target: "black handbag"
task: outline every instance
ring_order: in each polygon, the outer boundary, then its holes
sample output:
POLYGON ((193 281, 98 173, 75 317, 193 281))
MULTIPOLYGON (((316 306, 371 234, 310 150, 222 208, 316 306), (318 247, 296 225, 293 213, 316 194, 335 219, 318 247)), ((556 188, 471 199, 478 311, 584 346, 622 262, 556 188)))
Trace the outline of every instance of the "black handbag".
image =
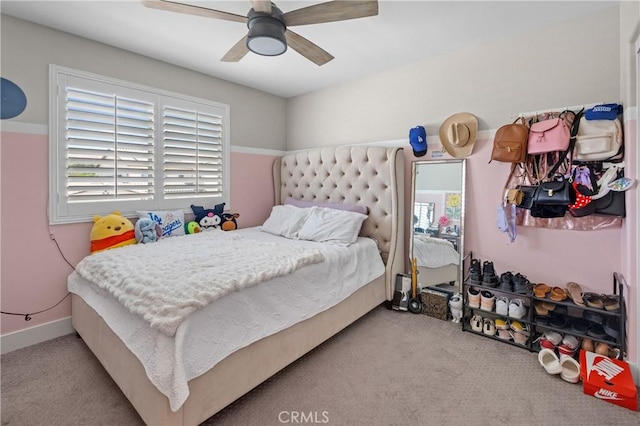
POLYGON ((601 198, 592 201, 595 205, 595 209, 594 214, 601 215, 624 217, 626 216, 625 193, 616 191, 609 191, 606 195, 601 198))
POLYGON ((531 217, 544 218, 553 218, 564 217, 568 209, 568 205, 539 205, 534 203, 530 210, 531 217))
POLYGON ((553 181, 543 182, 539 184, 534 194, 534 198, 533 205, 562 205, 567 206, 576 202, 576 196, 574 190, 569 180, 564 180, 560 181, 553 181))
POLYGON ((533 206, 534 196, 537 186, 517 185, 517 189, 521 191, 523 195, 519 204, 518 202, 515 206, 526 209, 530 209, 533 206))

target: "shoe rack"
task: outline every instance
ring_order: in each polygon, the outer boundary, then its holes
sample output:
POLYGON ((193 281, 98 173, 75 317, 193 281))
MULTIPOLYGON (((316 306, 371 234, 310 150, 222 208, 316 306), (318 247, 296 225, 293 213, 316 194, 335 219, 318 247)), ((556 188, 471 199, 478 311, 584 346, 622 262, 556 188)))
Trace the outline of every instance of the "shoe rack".
POLYGON ((590 338, 595 345, 603 342, 613 349, 608 355, 614 358, 624 359, 626 355, 626 302, 624 297, 626 282, 621 274, 613 272, 613 296, 618 299, 619 309, 614 311, 586 305, 582 306, 575 303, 569 298, 562 300, 553 300, 551 291, 541 298, 531 291, 536 284, 531 282, 527 293, 509 291, 496 287, 497 283, 486 283, 481 280, 470 280, 472 273, 464 279, 462 291, 463 301, 463 317, 461 321, 462 330, 535 352, 540 352, 538 340, 545 331, 554 331, 563 335, 575 336, 582 341, 590 338), (488 291, 496 298, 506 296, 509 300, 520 299, 525 301, 527 312, 523 318, 517 318, 497 313, 495 302, 491 310, 476 307, 470 306, 469 299, 469 289, 481 292, 488 291), (510 323, 517 321, 527 328, 529 332, 526 342, 522 343, 516 342, 513 338, 507 339, 501 338, 498 332, 494 334, 485 332, 484 321, 480 330, 473 330, 472 319, 476 316, 495 321, 500 319, 510 323), (542 302, 554 305, 553 314, 542 315, 537 313, 534 304, 542 302))
MULTIPOLYGON (((614 311, 598 307, 582 306, 575 303, 570 298, 560 301, 552 299, 550 292, 543 297, 539 297, 535 294, 531 295, 533 303, 544 302, 556 306, 548 315, 542 315, 532 309, 533 316, 532 325, 537 334, 543 333, 548 330, 577 337, 582 340, 591 339, 595 346, 599 343, 606 343, 612 350, 609 356, 620 359, 624 359, 626 352, 626 304, 624 296, 624 289, 626 282, 621 274, 613 273, 613 296, 618 298, 619 309, 614 311)), ((539 351, 540 347, 536 345, 531 348, 535 351, 539 351)))
POLYGON ((529 288, 526 293, 511 291, 498 287, 498 282, 486 282, 471 279, 472 274, 463 281, 463 318, 461 322, 463 331, 475 334, 507 344, 532 351, 533 334, 533 311, 532 293, 529 288), (520 318, 502 314, 497 312, 497 305, 495 300, 490 311, 486 305, 482 309, 482 304, 477 308, 472 306, 469 302, 469 289, 481 292, 489 292, 494 296, 496 301, 500 297, 506 297, 509 301, 509 305, 513 299, 519 299, 523 300, 526 308, 526 314, 520 318), (489 320, 493 321, 495 327, 496 320, 502 320, 508 327, 507 332, 501 332, 496 329, 494 335, 490 329, 488 333, 485 326, 484 320, 489 320), (518 341, 513 337, 517 331, 511 328, 515 321, 525 327, 526 341, 518 341), (483 320, 482 331, 474 330, 471 322, 475 315, 481 316, 483 320))

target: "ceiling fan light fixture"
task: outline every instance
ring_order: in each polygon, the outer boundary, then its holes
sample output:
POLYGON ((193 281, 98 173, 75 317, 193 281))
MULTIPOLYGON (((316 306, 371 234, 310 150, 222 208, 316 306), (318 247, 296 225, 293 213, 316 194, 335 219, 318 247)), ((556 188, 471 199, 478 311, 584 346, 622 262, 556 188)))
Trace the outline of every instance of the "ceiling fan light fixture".
POLYGON ((268 15, 256 12, 252 8, 249 14, 247 25, 249 29, 246 45, 249 50, 257 54, 265 56, 276 56, 284 53, 287 49, 287 45, 285 35, 286 27, 283 20, 281 11, 272 5, 272 14, 268 15))

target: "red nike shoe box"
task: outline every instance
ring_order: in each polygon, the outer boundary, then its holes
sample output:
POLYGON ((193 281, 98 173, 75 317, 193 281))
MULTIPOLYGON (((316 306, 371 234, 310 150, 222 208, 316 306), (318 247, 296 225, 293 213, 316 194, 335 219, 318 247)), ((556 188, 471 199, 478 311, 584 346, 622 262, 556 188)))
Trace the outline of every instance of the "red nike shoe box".
POLYGON ((637 412, 637 390, 628 363, 591 352, 580 350, 580 356, 581 376, 583 383, 583 392, 594 397, 632 410, 637 412))

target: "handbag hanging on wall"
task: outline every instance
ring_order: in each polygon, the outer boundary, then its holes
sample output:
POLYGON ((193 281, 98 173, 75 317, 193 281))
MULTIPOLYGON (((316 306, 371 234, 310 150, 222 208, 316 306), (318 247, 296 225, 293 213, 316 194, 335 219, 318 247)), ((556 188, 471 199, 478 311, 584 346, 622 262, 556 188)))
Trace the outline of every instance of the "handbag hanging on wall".
POLYGON ((528 154, 542 154, 557 151, 565 151, 569 147, 570 137, 570 131, 564 119, 560 118, 554 118, 545 120, 532 124, 529 131, 527 150, 528 154))
POLYGON ((585 117, 581 117, 575 145, 574 159, 578 161, 602 161, 621 160, 623 155, 623 140, 622 127, 618 118, 610 120, 589 120, 585 117))
POLYGON ((514 123, 502 126, 498 129, 494 138, 491 159, 489 163, 494 160, 496 161, 514 163, 521 163, 526 160, 528 139, 529 135, 529 129, 525 124, 524 118, 520 117, 521 123, 517 123, 518 118, 514 123))

